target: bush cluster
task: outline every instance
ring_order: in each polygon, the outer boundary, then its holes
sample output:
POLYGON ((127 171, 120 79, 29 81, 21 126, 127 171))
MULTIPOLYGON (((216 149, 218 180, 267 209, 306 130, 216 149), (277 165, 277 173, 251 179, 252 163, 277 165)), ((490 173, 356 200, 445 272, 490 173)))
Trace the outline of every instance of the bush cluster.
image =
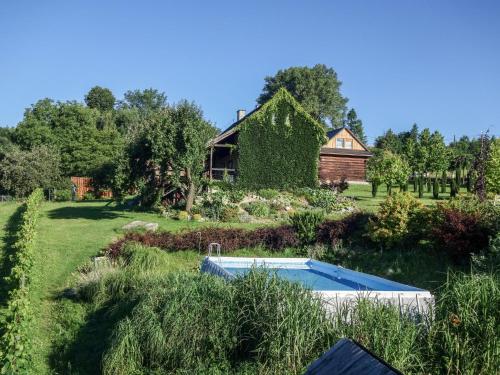
POLYGON ((210 243, 216 242, 220 243, 223 251, 228 252, 243 248, 264 247, 272 251, 281 251, 287 248, 298 247, 301 243, 301 237, 307 240, 311 238, 321 244, 329 245, 336 244, 341 240, 346 238, 361 227, 366 221, 366 217, 361 214, 354 214, 339 220, 321 222, 320 217, 309 218, 309 214, 305 214, 308 218, 298 215, 296 221, 298 226, 290 225, 284 225, 276 227, 263 227, 251 230, 236 228, 222 228, 208 227, 199 230, 175 233, 169 232, 149 232, 143 233, 129 232, 121 239, 110 244, 105 250, 106 254, 114 258, 120 255, 125 244, 129 242, 136 242, 148 246, 157 247, 169 252, 193 250, 205 251, 210 243), (313 228, 307 235, 299 234, 297 227, 301 226, 313 228), (308 220, 308 224, 303 223, 308 220))
POLYGON ((446 203, 438 205, 434 210, 432 226, 430 230, 430 235, 438 248, 442 249, 456 261, 461 262, 468 260, 471 254, 478 254, 485 251, 488 248, 489 238, 496 235, 499 231, 500 227, 500 208, 496 206, 491 202, 480 202, 477 198, 471 197, 463 197, 461 198, 453 199, 446 203))
POLYGON ((368 227, 369 231, 369 235, 372 240, 384 247, 392 247, 396 245, 401 245, 415 229, 419 214, 423 208, 423 204, 410 193, 401 192, 390 195, 381 205, 379 210, 374 219, 370 220, 368 227))
POLYGON ((308 210, 306 211, 301 211, 296 213, 290 217, 291 222, 297 233, 302 245, 306 245, 311 244, 315 242, 317 237, 317 229, 320 224, 324 221, 324 215, 323 211, 316 211, 308 210))
POLYGON ((35 242, 37 221, 39 214, 39 209, 44 197, 42 189, 36 189, 27 199, 23 207, 22 223, 14 246, 15 252, 12 257, 12 266, 10 274, 5 281, 13 288, 9 293, 2 336, 0 342, 0 363, 2 364, 1 373, 27 373, 30 364, 31 332, 31 322, 33 315, 30 298, 30 288, 34 281, 33 272, 35 253, 35 242))
POLYGON ((481 254, 486 255, 490 238, 498 234, 500 227, 500 208, 489 201, 481 202, 476 197, 462 196, 439 204, 432 208, 426 208, 418 200, 408 193, 397 193, 389 197, 382 203, 379 211, 368 225, 368 234, 372 241, 379 244, 383 247, 405 246, 409 244, 417 244, 421 239, 432 245, 438 251, 443 251, 455 261, 459 263, 470 260, 471 254, 481 254))
POLYGON ((193 250, 197 249, 203 251, 208 248, 209 244, 215 242, 220 243, 223 251, 230 252, 242 248, 252 248, 261 246, 271 250, 277 251, 282 250, 288 247, 295 247, 299 244, 299 240, 293 226, 285 226, 275 227, 264 227, 252 230, 248 230, 237 228, 204 228, 197 231, 192 231, 177 233, 166 232, 128 233, 122 239, 115 242, 108 246, 106 253, 112 257, 117 257, 127 242, 137 242, 148 246, 157 247, 169 252, 180 251, 193 250))

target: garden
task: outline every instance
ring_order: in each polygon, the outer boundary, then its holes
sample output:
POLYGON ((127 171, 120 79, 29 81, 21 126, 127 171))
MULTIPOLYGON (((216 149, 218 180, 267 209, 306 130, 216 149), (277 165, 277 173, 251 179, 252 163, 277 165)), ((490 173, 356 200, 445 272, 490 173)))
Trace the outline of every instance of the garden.
MULTIPOLYGON (((210 142, 218 132, 195 103, 184 101, 169 105, 164 94, 153 89, 128 91, 118 103, 110 91, 96 86, 87 95, 84 103, 41 100, 27 110, 18 127, 0 132, 0 194, 11 197, 0 205, 0 274, 4 282, 0 290, 0 360, 2 374, 160 374, 303 374, 308 365, 344 336, 357 341, 405 374, 492 374, 500 367, 500 274, 500 206, 497 198, 500 191, 499 140, 484 134, 478 140, 465 137, 446 145, 442 134, 416 128, 396 134, 389 130, 377 139, 366 167, 367 182, 318 181, 319 151, 325 141, 328 124, 294 93, 274 85, 265 87, 261 109, 241 122, 241 137, 231 152, 240 155, 239 175, 215 181, 206 170, 210 142), (222 254, 237 257, 307 257, 428 290, 436 297, 432 310, 417 317, 393 305, 361 298, 333 312, 326 310, 311 289, 286 280, 264 269, 254 269, 230 282, 199 271, 210 244, 221 244, 222 254), (93 187, 77 200, 70 180, 71 176, 89 176, 93 187), (114 198, 102 199, 103 191, 114 198)), ((363 126, 352 108, 342 122, 363 140, 363 126)), ((345 104, 329 117, 330 126, 346 113, 345 104)), ((337 85, 333 70, 317 68, 337 85)))

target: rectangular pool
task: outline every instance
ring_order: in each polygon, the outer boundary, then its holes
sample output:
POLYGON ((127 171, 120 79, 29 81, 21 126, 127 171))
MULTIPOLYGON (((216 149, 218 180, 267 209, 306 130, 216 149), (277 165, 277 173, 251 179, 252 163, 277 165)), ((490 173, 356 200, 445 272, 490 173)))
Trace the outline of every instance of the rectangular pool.
POLYGON ((289 281, 299 283, 320 296, 326 303, 331 305, 345 303, 362 297, 395 303, 402 307, 408 308, 420 313, 428 310, 433 301, 433 297, 429 291, 392 281, 379 277, 355 271, 323 262, 305 258, 259 258, 215 257, 205 257, 200 271, 211 273, 223 277, 228 280, 246 274, 253 268, 263 268, 289 281))

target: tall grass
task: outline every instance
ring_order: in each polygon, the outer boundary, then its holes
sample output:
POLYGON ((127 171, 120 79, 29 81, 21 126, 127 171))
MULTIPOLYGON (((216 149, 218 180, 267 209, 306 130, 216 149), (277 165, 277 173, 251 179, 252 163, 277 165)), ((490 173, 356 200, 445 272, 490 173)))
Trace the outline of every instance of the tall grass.
POLYGON ((99 279, 80 286, 82 295, 96 305, 127 311, 115 329, 110 343, 103 357, 103 373, 108 374, 170 373, 250 374, 255 373, 282 374, 301 374, 308 364, 342 337, 348 337, 358 341, 404 373, 411 374, 445 373, 450 374, 491 374, 499 368, 499 314, 500 298, 498 274, 451 275, 441 291, 435 307, 435 315, 420 323, 391 306, 360 300, 333 315, 325 312, 321 303, 312 292, 278 278, 275 274, 256 269, 230 283, 209 275, 165 272, 169 267, 166 254, 160 250, 130 244, 125 250, 122 261, 113 272, 103 272, 99 279))
POLYGON ((497 272, 496 274, 473 274, 469 275, 459 274, 450 275, 440 294, 436 310, 436 320, 431 333, 431 354, 435 364, 440 368, 451 374, 495 374, 500 370, 500 278, 497 272))

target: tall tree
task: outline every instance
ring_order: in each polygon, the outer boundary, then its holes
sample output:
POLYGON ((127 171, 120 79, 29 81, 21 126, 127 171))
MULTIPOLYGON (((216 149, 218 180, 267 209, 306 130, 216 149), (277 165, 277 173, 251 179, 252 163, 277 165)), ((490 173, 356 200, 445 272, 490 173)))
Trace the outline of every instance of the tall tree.
POLYGON ((85 97, 85 102, 89 108, 97 109, 102 112, 113 110, 116 100, 111 90, 107 88, 104 88, 99 86, 95 86, 89 90, 85 97))
POLYGON ((437 130, 429 137, 429 171, 433 172, 436 180, 442 172, 447 170, 449 165, 449 155, 448 150, 444 142, 444 138, 437 130))
POLYGON ((376 138, 375 143, 375 148, 377 148, 389 151, 399 154, 401 153, 403 147, 401 139, 398 136, 392 129, 388 129, 383 135, 376 138))
POLYGON ((486 180, 487 190, 495 194, 500 194, 500 139, 494 139, 491 143, 490 155, 486 167, 486 180))
POLYGON ((364 128, 362 122, 357 116, 357 114, 354 108, 351 108, 347 114, 346 124, 350 129, 362 142, 366 144, 367 142, 366 136, 364 132, 364 128))
POLYGON ((410 173, 410 168, 407 162, 398 155, 386 150, 380 151, 367 162, 367 179, 374 184, 386 183, 388 194, 391 194, 393 185, 398 185, 400 186, 406 184, 410 173))
POLYGON ((341 83, 338 79, 335 71, 322 64, 318 64, 313 67, 291 67, 283 70, 279 70, 274 76, 269 76, 265 78, 265 84, 261 94, 257 100, 258 104, 263 104, 274 96, 275 93, 282 87, 286 88, 303 107, 308 112, 316 119, 334 128, 342 126, 346 110, 346 106, 348 99, 342 96, 340 92, 341 83))
POLYGON ((486 200, 487 182, 487 170, 488 162, 490 158, 491 144, 491 140, 487 134, 482 134, 480 138, 480 147, 479 152, 477 152, 473 167, 476 177, 474 184, 474 192, 480 200, 486 200))
POLYGON ((59 166, 59 157, 58 153, 46 146, 35 146, 32 150, 25 151, 14 149, 6 153, 0 163, 0 189, 8 193, 17 197, 25 197, 38 187, 46 188, 53 187, 59 187, 62 183, 59 166))
POLYGON ((200 108, 193 103, 182 101, 173 108, 173 121, 177 132, 175 146, 175 156, 173 160, 173 166, 175 181, 186 201, 186 211, 191 211, 195 197, 200 187, 207 157, 207 142, 216 135, 216 129, 208 122, 203 118, 203 114, 200 108))
POLYGON ((26 111, 23 119, 16 128, 14 135, 15 140, 23 149, 27 150, 40 145, 46 145, 60 152, 62 173, 67 176, 76 175, 89 176, 104 163, 114 158, 120 153, 122 146, 122 138, 113 126, 98 130, 98 122, 101 116, 99 111, 75 102, 55 103, 47 98, 38 102, 26 111))
POLYGON ((138 110, 141 114, 145 114, 153 111, 157 111, 161 109, 167 108, 167 98, 166 94, 150 87, 149 89, 128 91, 124 94, 124 100, 119 103, 119 107, 124 108, 134 108, 138 110))

